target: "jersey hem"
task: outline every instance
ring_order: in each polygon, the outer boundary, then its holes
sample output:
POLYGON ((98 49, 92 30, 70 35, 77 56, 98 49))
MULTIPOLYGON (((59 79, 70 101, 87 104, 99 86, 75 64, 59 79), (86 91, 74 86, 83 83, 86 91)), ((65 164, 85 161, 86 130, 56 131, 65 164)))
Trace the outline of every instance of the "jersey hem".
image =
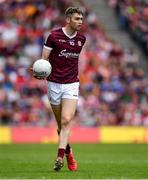
POLYGON ((47 81, 56 83, 63 84, 68 84, 78 82, 80 81, 78 80, 67 82, 62 83, 64 82, 62 82, 49 80, 46 79, 47 81))

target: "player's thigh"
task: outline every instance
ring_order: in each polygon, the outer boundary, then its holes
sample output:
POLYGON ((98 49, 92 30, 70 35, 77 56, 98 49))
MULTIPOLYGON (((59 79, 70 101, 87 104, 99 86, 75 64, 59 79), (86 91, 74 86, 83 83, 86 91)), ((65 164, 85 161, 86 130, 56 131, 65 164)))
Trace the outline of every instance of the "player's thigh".
POLYGON ((47 95, 51 105, 60 105, 61 103, 62 93, 61 88, 61 84, 56 83, 48 81, 47 82, 47 95))
POLYGON ((62 112, 61 110, 62 114, 61 115, 62 119, 67 119, 65 120, 69 121, 73 118, 76 111, 77 104, 78 100, 76 99, 69 99, 63 98, 62 101, 62 112))
POLYGON ((57 105, 55 105, 51 104, 52 109, 55 116, 56 120, 58 124, 61 122, 61 104, 57 105))

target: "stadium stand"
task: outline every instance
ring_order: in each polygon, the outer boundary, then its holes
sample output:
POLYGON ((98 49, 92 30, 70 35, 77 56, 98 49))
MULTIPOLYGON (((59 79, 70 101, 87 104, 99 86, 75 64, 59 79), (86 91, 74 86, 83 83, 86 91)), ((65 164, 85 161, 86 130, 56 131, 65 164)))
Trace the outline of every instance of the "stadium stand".
POLYGON ((129 32, 131 36, 139 45, 144 51, 148 56, 148 1, 146 0, 109 0, 108 3, 111 7, 115 9, 115 13, 117 17, 119 24, 120 28, 129 32))
MULTIPOLYGON (((73 1, 61 0, 39 1, 41 0, 31 1, 26 0, 22 1, 7 1, 0 2, 0 58, 0 125, 23 126, 54 126, 55 122, 46 94, 46 82, 34 79, 28 71, 28 69, 34 61, 40 57, 44 40, 51 29, 59 27, 64 23, 62 15, 67 6, 71 5, 73 1)), ((143 126, 148 125, 148 81, 143 70, 137 64, 139 60, 133 49, 125 50, 117 43, 112 40, 98 22, 94 13, 81 1, 75 1, 84 7, 86 18, 83 30, 86 35, 87 39, 84 50, 81 55, 80 60, 80 82, 81 80, 80 96, 76 116, 76 126, 86 126, 91 127, 105 125, 128 125, 143 126)), ((132 27, 135 25, 131 23, 132 27)))

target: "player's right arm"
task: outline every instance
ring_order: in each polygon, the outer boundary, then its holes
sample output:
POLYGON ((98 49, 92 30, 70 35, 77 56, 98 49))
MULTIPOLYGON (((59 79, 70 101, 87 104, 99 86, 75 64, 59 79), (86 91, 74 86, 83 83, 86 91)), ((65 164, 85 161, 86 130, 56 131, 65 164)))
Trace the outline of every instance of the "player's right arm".
POLYGON ((48 48, 45 46, 44 45, 42 52, 42 59, 47 60, 49 59, 50 54, 52 50, 52 48, 48 48))
POLYGON ((50 34, 49 34, 47 39, 45 41, 42 52, 42 59, 48 60, 51 52, 55 45, 54 40, 53 33, 52 33, 50 34))
MULTIPOLYGON (((45 47, 43 47, 41 59, 46 60, 48 61, 50 54, 52 50, 53 49, 48 49, 45 47)), ((42 80, 46 78, 39 77, 35 75, 37 74, 33 74, 33 78, 34 77, 39 80, 42 80)))
MULTIPOLYGON (((42 52, 41 58, 48 61, 49 59, 50 54, 54 46, 54 40, 53 42, 54 39, 52 35, 53 34, 49 34, 49 35, 44 44, 42 52)), ((37 77, 34 73, 33 75, 34 77, 40 80, 43 79, 45 78, 37 77)))

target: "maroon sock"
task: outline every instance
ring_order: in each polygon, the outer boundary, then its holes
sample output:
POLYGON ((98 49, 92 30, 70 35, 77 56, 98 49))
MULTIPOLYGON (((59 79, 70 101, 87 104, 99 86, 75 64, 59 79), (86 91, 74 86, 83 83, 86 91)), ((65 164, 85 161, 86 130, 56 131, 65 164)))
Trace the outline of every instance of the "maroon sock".
POLYGON ((65 153, 65 149, 60 148, 58 149, 58 153, 57 157, 59 157, 63 159, 65 153))
MULTIPOLYGON (((68 154, 70 153, 70 145, 68 143, 66 147, 65 153, 68 154)), ((58 136, 60 133, 60 129, 57 129, 58 136)))
POLYGON ((70 153, 70 145, 68 143, 66 147, 65 153, 68 154, 70 153))

